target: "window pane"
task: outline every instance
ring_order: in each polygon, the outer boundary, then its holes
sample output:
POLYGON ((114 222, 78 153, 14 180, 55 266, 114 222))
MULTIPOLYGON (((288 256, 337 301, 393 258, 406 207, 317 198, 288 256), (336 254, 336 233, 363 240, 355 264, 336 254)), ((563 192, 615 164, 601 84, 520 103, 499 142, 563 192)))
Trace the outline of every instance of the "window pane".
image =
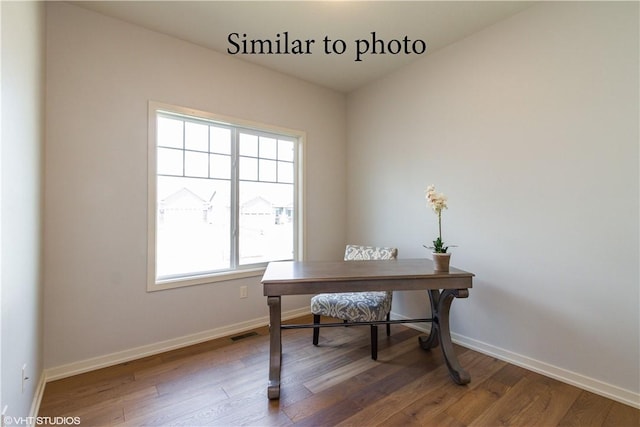
POLYGON ((294 183, 294 164, 292 163, 278 161, 278 182, 285 183, 294 183))
POLYGON ((259 156, 262 158, 277 159, 277 140, 273 138, 260 137, 259 144, 259 156))
POLYGON ((259 159, 259 181, 267 181, 276 182, 276 161, 259 159))
MULTIPOLYGON (((148 255, 154 263, 156 283, 186 279, 255 264, 263 265, 268 261, 294 259, 296 220, 294 209, 297 194, 294 190, 296 140, 284 135, 275 135, 268 131, 252 130, 214 121, 206 113, 201 117, 182 116, 189 113, 182 109, 175 113, 156 111, 156 152, 150 151, 150 156, 156 160, 155 190, 149 193, 156 195, 156 235, 150 234, 150 243, 155 243, 155 252, 148 255)), ((208 278, 198 278, 184 285, 203 282, 208 278)))
POLYGON ((258 157, 258 136, 242 133, 240 133, 239 142, 239 154, 245 156, 258 157))
POLYGON ((210 177, 212 178, 231 179, 231 157, 226 155, 210 154, 210 177))
POLYGON ((208 177, 209 174, 208 169, 208 153, 193 152, 187 151, 185 154, 185 175, 193 177, 208 177))
POLYGON ((242 182, 239 187, 240 195, 239 228, 239 261, 241 265, 260 263, 277 260, 288 260, 293 259, 293 204, 293 185, 255 182, 242 182))
POLYGON ((164 117, 158 117, 157 122, 157 145, 167 147, 183 148, 183 121, 164 117))
POLYGON ((278 140, 278 159, 288 161, 294 161, 294 144, 292 141, 282 140, 278 140))
POLYGON ((242 180, 254 180, 254 181, 258 179, 258 159, 252 158, 240 157, 239 168, 239 179, 242 180))
POLYGON ((185 122, 185 148, 191 150, 208 151, 208 126, 201 124, 189 122, 185 122))
POLYGON ((157 174, 176 175, 183 175, 183 150, 162 148, 158 148, 157 153, 157 174))
POLYGON ((224 154, 231 154, 231 130, 229 129, 212 126, 210 126, 211 152, 219 153, 224 154))
POLYGON ((179 275, 190 275, 230 268, 230 215, 229 211, 230 195, 230 181, 208 180, 188 178, 158 177, 157 191, 158 197, 156 255, 156 276, 160 278, 179 275))

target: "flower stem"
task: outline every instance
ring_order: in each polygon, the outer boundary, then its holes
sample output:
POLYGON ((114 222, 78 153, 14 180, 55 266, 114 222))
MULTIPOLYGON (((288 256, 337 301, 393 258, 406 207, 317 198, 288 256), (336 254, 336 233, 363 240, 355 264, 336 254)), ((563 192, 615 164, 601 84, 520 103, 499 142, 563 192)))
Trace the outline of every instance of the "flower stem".
POLYGON ((438 212, 438 218, 439 236, 440 240, 442 241, 441 223, 441 212, 438 212))

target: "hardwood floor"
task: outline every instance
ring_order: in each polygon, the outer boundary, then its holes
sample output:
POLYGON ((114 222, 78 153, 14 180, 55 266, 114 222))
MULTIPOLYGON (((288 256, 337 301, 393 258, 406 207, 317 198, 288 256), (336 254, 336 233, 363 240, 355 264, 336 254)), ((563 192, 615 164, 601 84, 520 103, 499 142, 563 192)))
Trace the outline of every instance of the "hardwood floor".
MULTIPOLYGON (((309 426, 505 426, 595 426, 636 427, 640 425, 640 411, 633 408, 456 345, 459 361, 471 375, 471 383, 460 387, 450 380, 439 348, 429 352, 422 351, 416 342, 419 332, 400 325, 392 325, 392 335, 388 339, 380 327, 378 362, 370 359, 369 327, 325 328, 321 330, 319 347, 311 344, 311 329, 283 330, 283 360, 281 400, 269 401, 266 396, 268 368, 268 331, 266 327, 255 330, 255 334, 236 340, 224 338, 48 383, 41 404, 39 417, 80 417, 81 426, 117 425, 128 426, 282 425, 309 426)), ((297 320, 308 324, 309 317, 297 320)))

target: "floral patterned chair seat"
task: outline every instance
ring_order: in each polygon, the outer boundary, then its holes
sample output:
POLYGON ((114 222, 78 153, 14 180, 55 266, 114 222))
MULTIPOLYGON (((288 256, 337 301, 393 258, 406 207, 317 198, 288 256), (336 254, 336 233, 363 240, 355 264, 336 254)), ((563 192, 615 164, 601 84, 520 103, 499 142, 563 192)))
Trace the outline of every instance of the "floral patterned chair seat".
MULTIPOLYGON (((311 308, 314 324, 320 324, 320 317, 324 316, 341 319, 347 322, 363 322, 389 320, 389 315, 392 303, 392 291, 377 291, 371 292, 325 293, 314 296, 311 300, 311 308)), ((344 257, 345 261, 364 260, 392 260, 397 258, 397 248, 391 248, 351 245, 347 245, 344 257)), ((377 325, 371 325, 371 358, 377 360, 377 325)), ((319 326, 313 331, 313 344, 318 346, 319 332, 319 326)), ((390 325, 387 323, 387 336, 390 336, 390 325)))

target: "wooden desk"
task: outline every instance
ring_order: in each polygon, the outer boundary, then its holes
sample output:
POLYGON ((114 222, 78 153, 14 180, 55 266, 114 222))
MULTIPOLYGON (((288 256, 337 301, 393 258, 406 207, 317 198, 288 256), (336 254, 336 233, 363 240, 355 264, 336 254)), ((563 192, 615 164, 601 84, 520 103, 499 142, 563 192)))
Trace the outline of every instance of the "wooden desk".
MULTIPOLYGON (((281 329, 291 327, 281 325, 281 296, 335 292, 402 290, 427 290, 429 294, 432 318, 418 320, 432 322, 431 335, 419 337, 419 344, 425 351, 440 345, 452 379, 458 384, 467 384, 470 380, 470 376, 459 364, 452 345, 449 326, 449 312, 453 298, 467 298, 474 274, 453 268, 447 273, 435 272, 432 261, 424 259, 402 259, 380 261, 294 262, 270 262, 262 279, 264 295, 266 296, 270 314, 270 358, 268 392, 269 399, 278 399, 280 395, 280 375, 282 355, 281 329)), ((387 323, 406 323, 411 321, 392 320, 387 323)), ((313 325, 298 325, 295 327, 313 327, 313 325)))

